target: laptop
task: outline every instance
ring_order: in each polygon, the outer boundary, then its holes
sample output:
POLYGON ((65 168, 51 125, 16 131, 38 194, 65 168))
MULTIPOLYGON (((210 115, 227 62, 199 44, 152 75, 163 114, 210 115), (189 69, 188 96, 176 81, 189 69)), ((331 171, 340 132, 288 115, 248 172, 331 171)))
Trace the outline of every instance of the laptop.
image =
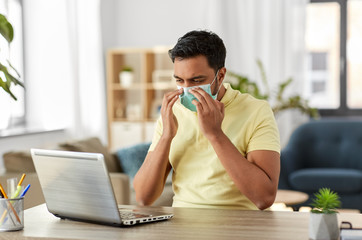
POLYGON ((45 199, 48 211, 57 217, 65 219, 117 226, 132 225, 169 219, 173 217, 173 214, 154 212, 145 212, 140 208, 131 209, 118 207, 108 172, 105 163, 103 154, 97 153, 89 153, 54 150, 31 149, 31 153, 32 157, 45 199))

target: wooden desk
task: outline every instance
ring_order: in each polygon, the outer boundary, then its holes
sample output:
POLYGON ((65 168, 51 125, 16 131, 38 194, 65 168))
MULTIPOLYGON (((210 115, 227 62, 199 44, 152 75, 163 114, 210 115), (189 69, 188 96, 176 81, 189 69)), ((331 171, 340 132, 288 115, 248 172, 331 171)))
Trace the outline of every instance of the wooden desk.
MULTIPOLYGON (((44 204, 25 211, 25 227, 23 231, 13 232, 4 232, 0 233, 0 238, 9 240, 24 239, 35 239, 39 238, 48 239, 145 239, 170 239, 174 240, 181 239, 272 239, 304 239, 308 239, 308 229, 309 213, 291 212, 253 211, 223 210, 159 207, 154 207, 161 211, 174 212, 174 218, 166 221, 146 224, 142 224, 131 227, 115 227, 64 220, 55 217, 48 212, 44 204)), ((346 220, 351 221, 354 227, 362 227, 362 214, 346 213, 339 216, 339 220, 346 220)))

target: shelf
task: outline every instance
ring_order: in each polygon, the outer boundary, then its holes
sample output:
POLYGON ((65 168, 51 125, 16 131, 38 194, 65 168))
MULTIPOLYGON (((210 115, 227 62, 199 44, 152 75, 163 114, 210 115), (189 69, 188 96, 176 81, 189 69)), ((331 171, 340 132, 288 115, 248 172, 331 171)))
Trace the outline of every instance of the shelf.
POLYGON ((107 103, 108 125, 108 144, 111 149, 118 149, 131 142, 138 142, 151 141, 154 129, 154 124, 159 115, 163 97, 165 93, 177 89, 175 80, 173 78, 173 64, 168 55, 168 50, 171 47, 157 47, 153 48, 123 48, 109 49, 107 52, 107 103), (125 67, 131 67, 133 70, 133 82, 128 86, 121 85, 119 74, 125 67), (123 139, 126 135, 128 139, 123 139))
POLYGON ((112 85, 112 89, 115 90, 138 90, 142 89, 159 90, 172 90, 177 88, 175 83, 145 83, 133 84, 129 86, 123 86, 120 84, 115 83, 115 84, 112 85))
POLYGON ((167 90, 171 89, 169 90, 175 89, 177 88, 175 83, 174 82, 170 83, 157 82, 155 83, 151 83, 147 84, 146 88, 149 89, 156 89, 163 90, 167 90))
POLYGON ((144 122, 144 119, 139 119, 141 118, 136 119, 122 118, 113 118, 113 122, 140 122, 138 123, 144 122))
POLYGON ((144 88, 144 84, 138 83, 140 84, 133 84, 130 86, 122 86, 122 85, 118 83, 119 84, 113 84, 112 87, 113 90, 139 90, 143 88, 144 88))

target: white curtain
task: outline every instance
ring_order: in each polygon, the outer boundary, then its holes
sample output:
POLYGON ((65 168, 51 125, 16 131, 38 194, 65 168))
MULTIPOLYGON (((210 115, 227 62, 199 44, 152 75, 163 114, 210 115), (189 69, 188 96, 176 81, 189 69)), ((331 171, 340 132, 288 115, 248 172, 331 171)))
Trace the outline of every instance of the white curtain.
POLYGON ((45 129, 66 128, 71 138, 82 138, 92 136, 98 136, 105 144, 107 135, 106 126, 106 111, 104 65, 101 40, 100 15, 100 0, 54 0, 50 1, 44 0, 23 1, 25 32, 25 58, 27 119, 29 125, 45 129))
POLYGON ((74 99, 74 109, 73 130, 76 135, 81 137, 94 136, 99 136, 105 143, 107 134, 106 121, 106 104, 105 87, 106 83, 104 75, 104 60, 102 51, 101 32, 100 0, 67 0, 67 20, 69 33, 71 70, 75 90, 74 99))
MULTIPOLYGON (((303 89, 305 62, 304 34, 305 30, 305 11, 308 0, 230 0, 226 1, 216 0, 208 0, 205 9, 205 25, 209 29, 217 33, 224 41, 228 51, 226 63, 228 70, 244 75, 257 82, 259 86, 263 86, 257 65, 255 60, 260 59, 263 63, 271 91, 277 91, 277 84, 292 76, 293 82, 286 94, 303 94, 303 89)), ((296 119, 289 119, 296 114, 290 114, 287 118, 284 113, 277 117, 280 130, 282 146, 284 146, 291 132, 296 126, 296 119)))

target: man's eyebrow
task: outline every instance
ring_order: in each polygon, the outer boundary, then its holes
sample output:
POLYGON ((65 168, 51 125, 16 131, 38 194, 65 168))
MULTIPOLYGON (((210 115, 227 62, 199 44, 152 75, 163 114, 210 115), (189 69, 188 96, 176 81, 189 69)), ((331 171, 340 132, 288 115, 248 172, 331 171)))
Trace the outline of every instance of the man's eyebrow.
MULTIPOLYGON (((197 75, 199 76, 195 76, 187 80, 191 80, 202 79, 207 78, 207 76, 203 75, 197 75)), ((173 74, 174 78, 180 79, 184 80, 182 78, 174 74, 174 76, 173 74)))

